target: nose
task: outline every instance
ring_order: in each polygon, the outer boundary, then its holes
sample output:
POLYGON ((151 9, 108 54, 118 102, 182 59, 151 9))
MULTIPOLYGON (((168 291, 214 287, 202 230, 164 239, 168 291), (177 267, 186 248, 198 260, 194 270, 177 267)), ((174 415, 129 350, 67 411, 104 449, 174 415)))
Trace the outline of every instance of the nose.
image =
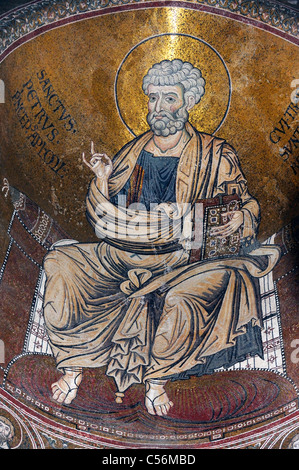
POLYGON ((162 99, 163 98, 159 97, 156 102, 155 110, 158 114, 162 109, 162 99))

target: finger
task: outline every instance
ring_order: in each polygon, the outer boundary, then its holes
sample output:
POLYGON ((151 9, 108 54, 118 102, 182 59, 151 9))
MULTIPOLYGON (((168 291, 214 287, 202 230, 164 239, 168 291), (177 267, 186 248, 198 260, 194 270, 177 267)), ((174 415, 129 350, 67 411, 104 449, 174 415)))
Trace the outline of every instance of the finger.
POLYGON ((225 233, 220 234, 216 236, 216 238, 221 239, 225 239, 231 235, 233 234, 229 232, 225 232, 225 233))
POLYGON ((216 237, 221 237, 230 234, 232 230, 231 226, 225 228, 224 227, 219 230, 215 231, 214 230, 210 232, 210 235, 216 237))
POLYGON ((237 212, 235 211, 229 211, 227 212, 222 214, 222 217, 226 217, 230 218, 234 217, 237 212))
POLYGON ((105 165, 105 166, 109 167, 111 165, 111 161, 109 157, 105 154, 102 154, 102 160, 105 165))
POLYGON ((226 232, 232 230, 233 232, 237 230, 240 225, 238 221, 239 220, 232 220, 226 224, 214 228, 210 230, 211 235, 215 235, 216 236, 226 232))
POLYGON ((91 141, 91 154, 93 155, 95 153, 94 148, 94 143, 95 142, 91 141))
POLYGON ((235 230, 231 227, 229 227, 221 231, 214 235, 215 236, 219 237, 223 236, 227 236, 233 233, 234 231, 235 230))
POLYGON ((222 225, 216 226, 211 229, 213 231, 216 233, 226 229, 227 228, 231 226, 232 222, 233 221, 228 221, 228 222, 222 225))
POLYGON ((228 230, 224 232, 220 233, 222 234, 217 235, 217 238, 224 238, 230 236, 234 234, 236 230, 231 229, 229 230, 228 230))
POLYGON ((88 167, 92 168, 90 164, 89 163, 85 158, 85 154, 83 151, 82 156, 83 161, 88 167))
POLYGON ((220 235, 224 233, 231 228, 229 227, 231 226, 222 226, 220 227, 216 229, 216 228, 211 230, 210 233, 211 236, 222 236, 220 235))
POLYGON ((228 222, 232 219, 232 214, 230 212, 226 212, 226 213, 221 214, 221 219, 222 223, 225 222, 227 223, 228 222))
POLYGON ((90 159, 90 163, 94 166, 95 164, 102 163, 104 166, 104 163, 101 157, 97 156, 95 156, 90 159))
POLYGON ((97 162, 101 162, 103 165, 108 166, 112 165, 112 163, 110 159, 104 154, 95 154, 91 157, 90 162, 92 163, 97 162))
POLYGON ((222 214, 223 219, 225 220, 225 218, 230 221, 238 221, 242 222, 243 218, 243 213, 239 211, 233 211, 229 212, 222 214))

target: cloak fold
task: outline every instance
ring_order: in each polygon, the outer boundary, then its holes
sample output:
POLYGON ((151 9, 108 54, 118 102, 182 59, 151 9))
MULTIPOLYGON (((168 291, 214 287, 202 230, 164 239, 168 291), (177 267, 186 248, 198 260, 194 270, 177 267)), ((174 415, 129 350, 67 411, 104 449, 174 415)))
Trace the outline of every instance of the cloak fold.
MULTIPOLYGON (((250 195, 235 152, 224 140, 198 132, 188 123, 185 128, 191 137, 183 149, 178 165, 175 188, 176 196, 176 210, 173 214, 140 212, 139 217, 139 232, 127 225, 134 215, 128 207, 116 207, 100 192, 95 178, 91 183, 87 197, 87 216, 95 231, 104 241, 94 244, 80 244, 57 248, 47 255, 44 265, 47 277, 44 311, 47 329, 58 367, 62 369, 67 366, 95 367, 106 366, 106 373, 114 378, 120 392, 125 391, 130 385, 154 378, 181 376, 192 370, 199 371, 203 364, 240 344, 239 338, 253 328, 261 328, 262 324, 256 279, 268 273, 278 261, 281 251, 275 246, 267 246, 254 249, 246 256, 189 263, 189 252, 184 244, 190 233, 191 210, 198 200, 236 192, 240 198, 244 219, 242 230, 243 241, 253 247, 260 218, 259 206, 256 200, 250 195), (183 237, 179 238, 181 218, 184 224, 183 237)), ((109 181, 109 197, 117 195, 131 177, 141 151, 153 135, 148 131, 124 147, 113 160, 113 172, 109 181)), ((223 355, 223 362, 230 356, 236 358, 234 353, 223 355)))

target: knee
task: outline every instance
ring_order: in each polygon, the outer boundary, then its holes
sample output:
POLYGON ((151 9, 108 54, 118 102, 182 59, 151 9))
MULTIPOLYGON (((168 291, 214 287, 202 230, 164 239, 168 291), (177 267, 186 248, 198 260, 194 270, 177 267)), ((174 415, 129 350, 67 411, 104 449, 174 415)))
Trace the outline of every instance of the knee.
POLYGON ((165 298, 165 307, 172 308, 177 306, 184 302, 184 297, 185 297, 183 293, 174 288, 175 289, 171 289, 167 294, 165 298))
POLYGON ((43 260, 43 268, 47 276, 47 277, 61 271, 62 267, 65 266, 65 254, 60 250, 54 249, 52 250, 46 254, 43 260))

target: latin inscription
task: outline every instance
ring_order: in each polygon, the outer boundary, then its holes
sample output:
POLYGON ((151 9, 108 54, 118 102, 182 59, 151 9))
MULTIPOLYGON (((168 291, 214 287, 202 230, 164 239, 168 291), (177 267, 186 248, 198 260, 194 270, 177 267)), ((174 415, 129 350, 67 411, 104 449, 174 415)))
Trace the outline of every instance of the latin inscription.
POLYGON ((297 125, 299 113, 299 103, 294 100, 289 104, 284 113, 271 132, 269 136, 272 143, 279 146, 278 153, 280 159, 287 164, 295 175, 299 172, 299 125, 297 125))
POLYGON ((25 132, 27 141, 34 150, 41 161, 59 177, 63 178, 68 170, 66 163, 63 161, 63 157, 57 154, 55 147, 59 142, 64 133, 71 133, 75 134, 77 131, 77 126, 76 122, 59 96, 45 70, 41 70, 37 74, 22 85, 21 89, 17 90, 12 96, 12 100, 18 120, 22 128, 25 132))

